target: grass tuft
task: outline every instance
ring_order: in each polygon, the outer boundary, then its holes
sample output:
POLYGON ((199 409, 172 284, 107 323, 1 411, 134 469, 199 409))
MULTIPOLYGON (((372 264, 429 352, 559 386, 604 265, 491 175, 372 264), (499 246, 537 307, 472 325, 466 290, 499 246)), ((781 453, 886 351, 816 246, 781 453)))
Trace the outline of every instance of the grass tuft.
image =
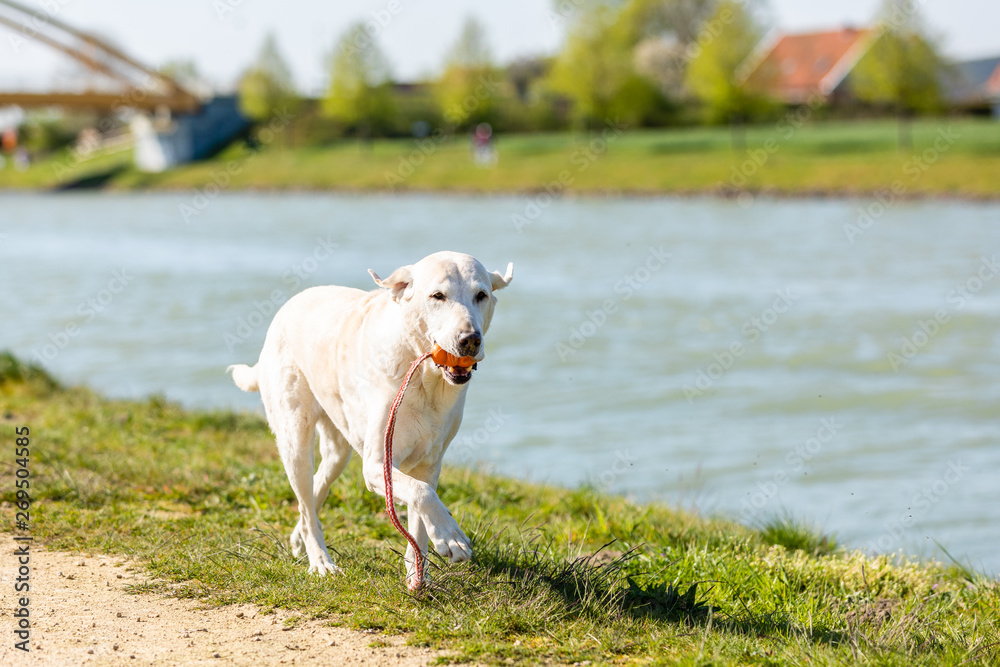
POLYGON ((8 351, 0 351, 0 385, 24 386, 28 389, 43 394, 56 390, 60 387, 59 383, 41 366, 34 364, 22 362, 8 351))
POLYGON ((704 600, 699 600, 697 591, 698 583, 692 583, 687 589, 663 582, 656 582, 644 587, 638 584, 632 577, 627 578, 629 586, 624 598, 626 605, 630 611, 643 613, 667 620, 683 620, 689 625, 712 612, 714 608, 704 600))
POLYGON ((824 534, 818 526, 796 517, 789 512, 782 512, 766 517, 755 526, 758 530, 762 540, 771 545, 778 545, 790 550, 800 550, 813 555, 827 555, 832 553, 836 550, 837 546, 832 535, 824 534))

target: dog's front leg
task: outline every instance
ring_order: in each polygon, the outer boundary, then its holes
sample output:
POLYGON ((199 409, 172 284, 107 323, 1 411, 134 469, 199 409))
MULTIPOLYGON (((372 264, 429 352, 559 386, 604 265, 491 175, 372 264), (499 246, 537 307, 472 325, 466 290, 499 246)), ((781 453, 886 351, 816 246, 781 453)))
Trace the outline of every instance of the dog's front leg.
MULTIPOLYGON (((440 555, 454 562, 468 561, 471 557, 471 543, 440 499, 433 485, 402 473, 394 465, 392 472, 393 498, 397 504, 406 504, 410 517, 409 523, 412 528, 415 514, 427 531, 422 543, 416 533, 411 533, 425 552, 427 537, 434 543, 435 549, 440 555)), ((386 498, 381 442, 376 446, 367 448, 373 454, 365 458, 363 465, 363 473, 367 488, 386 498)))
MULTIPOLYGON (((429 534, 423 519, 418 512, 409 509, 408 514, 408 531, 415 540, 423 557, 424 566, 426 571, 426 557, 428 552, 429 534)), ((407 585, 412 587, 413 584, 418 581, 415 553, 412 545, 408 543, 404 559, 406 570, 407 585)))

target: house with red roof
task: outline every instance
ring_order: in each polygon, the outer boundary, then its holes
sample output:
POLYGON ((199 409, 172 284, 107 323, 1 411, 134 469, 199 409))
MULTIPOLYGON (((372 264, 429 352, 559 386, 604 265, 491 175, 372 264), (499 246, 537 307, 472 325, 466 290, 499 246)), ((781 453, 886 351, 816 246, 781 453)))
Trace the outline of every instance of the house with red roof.
MULTIPOLYGON (((826 103, 836 104, 850 101, 852 97, 849 81, 850 74, 883 33, 882 28, 847 28, 837 30, 792 34, 776 33, 766 38, 736 72, 736 78, 750 87, 791 105, 803 104, 818 98, 826 103)), ((957 63, 941 72, 941 85, 944 97, 952 107, 973 111, 989 110, 1000 120, 1000 56, 957 63)))
POLYGON ((879 29, 860 29, 847 27, 839 30, 792 34, 777 34, 766 39, 741 67, 737 74, 738 78, 749 85, 789 104, 802 104, 817 96, 829 102, 842 101, 850 96, 846 82, 849 74, 881 34, 879 29))

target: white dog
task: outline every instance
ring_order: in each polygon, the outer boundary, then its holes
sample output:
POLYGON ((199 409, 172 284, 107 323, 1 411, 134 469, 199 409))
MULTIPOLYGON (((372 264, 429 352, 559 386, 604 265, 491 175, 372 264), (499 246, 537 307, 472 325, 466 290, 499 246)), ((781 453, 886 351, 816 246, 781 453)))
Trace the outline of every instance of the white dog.
MULTIPOLYGON (((235 384, 244 391, 259 391, 289 480, 298 500, 300 518, 290 537, 294 555, 307 551, 310 572, 322 575, 339 571, 328 552, 318 514, 331 485, 349 462, 352 447, 361 456, 367 489, 385 497, 383 436, 390 406, 411 363, 436 344, 454 356, 484 359, 483 339, 490 326, 496 301, 494 293, 511 283, 514 264, 509 264, 505 275, 488 272, 478 260, 464 253, 440 252, 398 269, 384 280, 369 270, 380 289, 368 292, 339 286, 315 287, 299 293, 280 308, 270 326, 257 364, 230 366, 235 384), (321 461, 314 475, 314 429, 318 432, 321 461)), ((444 452, 460 426, 471 368, 439 367, 428 359, 415 374, 397 415, 392 462, 393 500, 408 507, 408 528, 425 555, 430 538, 438 553, 454 562, 470 560, 472 546, 436 492, 444 452)), ((410 583, 416 576, 414 553, 408 546, 405 559, 410 583)))

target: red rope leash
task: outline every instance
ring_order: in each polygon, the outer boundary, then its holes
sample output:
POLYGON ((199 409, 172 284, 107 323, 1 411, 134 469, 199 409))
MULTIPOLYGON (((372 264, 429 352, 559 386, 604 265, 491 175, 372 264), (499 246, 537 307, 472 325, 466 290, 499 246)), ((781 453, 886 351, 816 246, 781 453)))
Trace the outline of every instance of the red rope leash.
POLYGON ((425 558, 413 536, 403 527, 397 516, 393 500, 392 473, 392 446, 396 413, 414 373, 422 362, 431 357, 433 353, 426 353, 415 360, 407 373, 390 409, 385 432, 384 443, 384 475, 386 506, 387 513, 392 524, 406 539, 415 552, 416 578, 414 582, 407 585, 410 590, 416 590, 423 584, 424 574, 425 558))

